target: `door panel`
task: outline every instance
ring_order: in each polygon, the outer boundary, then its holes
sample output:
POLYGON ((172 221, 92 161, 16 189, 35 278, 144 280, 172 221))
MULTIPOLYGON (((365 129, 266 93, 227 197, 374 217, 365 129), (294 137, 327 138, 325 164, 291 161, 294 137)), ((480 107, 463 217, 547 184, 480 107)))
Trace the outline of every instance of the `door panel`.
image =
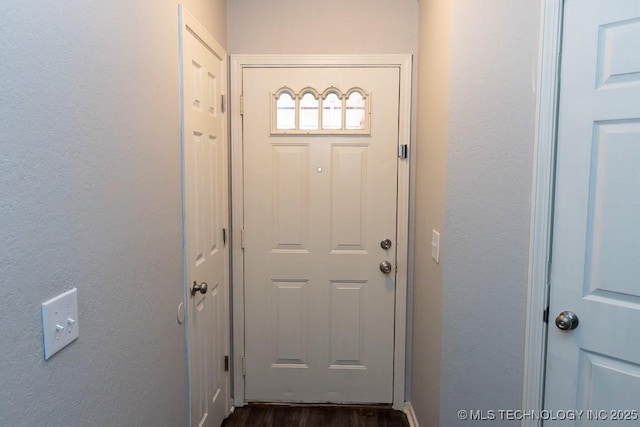
POLYGON ((342 251, 366 251, 366 223, 367 179, 368 166, 367 162, 368 146, 341 145, 331 145, 332 163, 330 227, 332 242, 331 248, 334 255, 342 251))
POLYGON ((399 70, 395 67, 365 68, 247 68, 243 70, 244 229, 245 299, 245 353, 246 358, 245 397, 247 401, 344 402, 392 402, 394 336, 395 273, 384 275, 379 268, 380 261, 388 260, 395 266, 396 237, 399 70), (370 133, 334 134, 280 134, 272 131, 271 108, 274 94, 283 87, 302 89, 312 87, 319 93, 334 86, 344 91, 357 86, 370 94, 370 133), (388 250, 382 249, 379 242, 386 238, 391 239, 395 246, 388 250))
POLYGON ((292 250, 306 251, 309 232, 309 225, 308 221, 309 207, 307 173, 309 162, 309 147, 297 145, 274 145, 272 149, 273 169, 273 187, 271 204, 273 208, 273 235, 275 239, 273 243, 273 251, 292 250))
POLYGON ((224 359, 227 349, 227 308, 228 254, 221 234, 227 223, 227 154, 224 116, 220 110, 220 97, 224 87, 225 75, 225 53, 197 23, 194 18, 184 12, 183 41, 183 86, 182 90, 184 118, 183 153, 184 158, 185 230, 187 285, 207 283, 206 293, 187 293, 187 316, 191 426, 219 426, 225 416, 229 375, 224 371, 224 359))
POLYGON ((640 272, 640 185, 640 62, 637 54, 640 50, 640 3, 635 0, 568 0, 565 6, 559 118, 553 254, 551 273, 550 318, 545 403, 548 409, 636 410, 640 386, 640 290, 637 279, 640 272), (577 329, 564 331, 555 326, 554 318, 565 309, 577 314, 579 321, 577 329))
POLYGON ((331 352, 330 367, 347 366, 366 368, 363 362, 364 326, 366 318, 366 297, 365 292, 366 282, 346 283, 332 282, 331 293, 331 340, 330 344, 331 352))

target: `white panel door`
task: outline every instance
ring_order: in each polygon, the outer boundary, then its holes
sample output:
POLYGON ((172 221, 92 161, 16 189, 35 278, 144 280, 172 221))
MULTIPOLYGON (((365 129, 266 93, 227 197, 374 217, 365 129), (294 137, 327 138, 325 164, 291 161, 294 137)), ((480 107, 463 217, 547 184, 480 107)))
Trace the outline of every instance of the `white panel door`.
POLYGON ((397 163, 399 86, 399 69, 395 67, 377 68, 245 68, 243 72, 244 204, 245 317, 245 349, 246 353, 245 400, 250 401, 330 402, 365 402, 392 403, 393 377, 395 271, 384 275, 379 266, 385 259, 395 266, 396 240, 397 163), (309 86, 319 91, 334 86, 346 91, 350 88, 359 87, 370 94, 370 135, 271 135, 271 104, 274 92, 285 86, 298 90, 309 86), (384 250, 379 242, 390 238, 393 247, 384 250))
POLYGON ((227 353, 228 308, 228 251, 223 236, 227 221, 228 192, 227 187, 227 141, 221 97, 225 89, 226 53, 191 16, 185 13, 182 36, 183 40, 182 96, 183 120, 183 163, 185 206, 185 247, 186 251, 188 340, 191 426, 219 426, 225 415, 228 396, 228 374, 224 369, 224 358, 227 353))
POLYGON ((550 313, 545 405, 549 409, 576 409, 586 411, 577 425, 590 425, 598 418, 606 417, 601 425, 637 425, 640 396, 640 0, 567 0, 565 5, 557 161, 554 234, 550 289, 550 313), (577 328, 563 331, 554 323, 562 311, 571 311, 578 316, 577 328), (621 418, 635 421, 621 424, 621 418))

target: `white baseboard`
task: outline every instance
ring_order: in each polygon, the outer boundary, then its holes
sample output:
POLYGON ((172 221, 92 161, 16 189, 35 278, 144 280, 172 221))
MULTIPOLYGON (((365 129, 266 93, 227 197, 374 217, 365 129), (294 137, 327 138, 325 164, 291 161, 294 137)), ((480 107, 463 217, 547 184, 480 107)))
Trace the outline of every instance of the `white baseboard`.
POLYGON ((411 402, 405 402, 404 411, 407 417, 410 427, 419 427, 419 424, 415 413, 413 408, 411 404, 411 402))

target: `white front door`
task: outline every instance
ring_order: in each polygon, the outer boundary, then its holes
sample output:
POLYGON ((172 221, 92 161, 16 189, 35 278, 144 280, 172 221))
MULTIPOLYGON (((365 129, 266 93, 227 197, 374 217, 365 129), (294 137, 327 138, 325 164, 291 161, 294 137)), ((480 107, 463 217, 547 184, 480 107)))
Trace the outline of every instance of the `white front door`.
POLYGON ((286 68, 244 68, 242 79, 243 94, 245 325, 245 400, 252 401, 327 402, 362 402, 391 403, 393 396, 394 326, 398 145, 399 67, 286 68), (364 95, 365 103, 350 104, 349 96, 354 90, 364 95), (275 100, 283 90, 293 100, 277 108, 275 100), (379 265, 388 260, 391 271, 383 273, 379 265), (390 248, 384 249, 380 243, 389 238, 390 248))
POLYGON ((560 93, 554 228, 550 288, 550 310, 545 397, 545 408, 552 410, 576 409, 585 411, 579 425, 586 425, 600 419, 611 425, 637 425, 640 396, 640 2, 636 0, 565 0, 560 93), (565 311, 575 313, 578 322, 572 324, 570 317, 565 311))
POLYGON ((186 269, 187 291, 186 297, 188 341, 191 426, 219 426, 225 416, 228 397, 228 374, 225 370, 225 358, 227 354, 228 326, 228 250, 225 239, 228 213, 226 121, 221 99, 226 83, 226 53, 192 16, 182 10, 182 58, 183 162, 186 269))

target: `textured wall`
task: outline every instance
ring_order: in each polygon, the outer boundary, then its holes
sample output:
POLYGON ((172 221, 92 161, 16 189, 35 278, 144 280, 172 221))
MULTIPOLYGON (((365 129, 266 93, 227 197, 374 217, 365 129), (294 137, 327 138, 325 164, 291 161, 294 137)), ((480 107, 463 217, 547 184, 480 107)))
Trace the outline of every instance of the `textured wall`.
MULTIPOLYGON (((443 269, 443 327, 440 426, 468 425, 457 420, 457 409, 517 409, 521 407, 530 210, 535 110, 535 81, 540 1, 522 0, 454 0, 452 14, 449 131, 443 269)), ((514 420, 503 424, 517 425, 514 420)))
POLYGON ((168 0, 151 4, 121 0, 24 2, 8 0, 0 17, 0 180, 0 325, 0 426, 178 426, 186 424, 186 383, 184 330, 176 321, 176 307, 183 298, 177 35, 177 2, 168 0), (80 339, 45 362, 43 356, 40 303, 72 287, 78 287, 80 339))
POLYGON ((438 426, 442 327, 442 263, 437 265, 431 256, 431 234, 433 229, 440 231, 443 245, 447 243, 447 236, 443 233, 444 217, 449 95, 451 0, 420 0, 419 31, 418 125, 416 147, 417 152, 415 198, 415 244, 412 353, 411 401, 421 426, 438 426))
POLYGON ((228 52, 232 54, 260 54, 277 53, 284 54, 415 53, 417 46, 417 18, 418 2, 414 0, 352 0, 348 1, 338 0, 271 0, 267 2, 260 0, 232 0, 227 3, 228 33, 228 52))
POLYGON ((226 48, 227 44, 226 6, 226 0, 178 0, 178 4, 182 4, 193 16, 197 17, 198 20, 222 46, 226 48))

